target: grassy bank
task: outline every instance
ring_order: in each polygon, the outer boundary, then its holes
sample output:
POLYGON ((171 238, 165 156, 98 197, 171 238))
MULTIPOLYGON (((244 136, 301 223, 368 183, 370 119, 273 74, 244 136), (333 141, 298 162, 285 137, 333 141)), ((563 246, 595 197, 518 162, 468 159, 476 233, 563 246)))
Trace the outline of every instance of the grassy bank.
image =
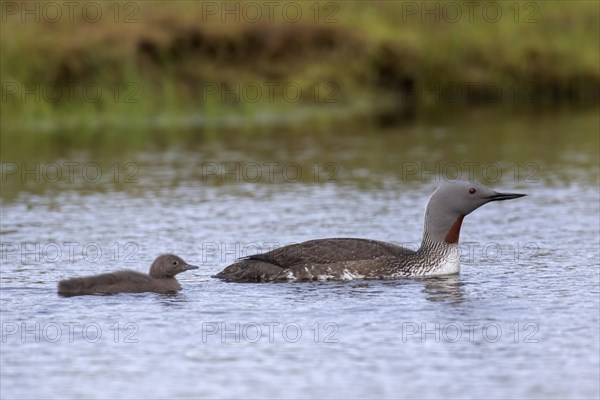
POLYGON ((498 104, 508 107, 541 107, 551 104, 578 106, 597 103, 600 84, 600 8, 596 1, 480 2, 476 5, 460 2, 228 2, 82 2, 70 9, 60 3, 2 1, 1 63, 2 99, 2 129, 34 129, 105 125, 144 126, 197 125, 215 127, 233 125, 257 126, 284 121, 298 122, 307 119, 328 119, 387 109, 408 117, 424 110, 451 108, 457 105, 498 104))

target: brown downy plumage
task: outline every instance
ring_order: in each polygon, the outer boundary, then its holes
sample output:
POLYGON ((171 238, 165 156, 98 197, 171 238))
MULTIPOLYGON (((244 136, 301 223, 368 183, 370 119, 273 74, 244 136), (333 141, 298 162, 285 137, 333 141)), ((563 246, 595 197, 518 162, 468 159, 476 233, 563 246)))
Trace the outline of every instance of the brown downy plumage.
POLYGON ((112 294, 124 292, 134 293, 147 292, 157 292, 161 293, 176 292, 182 288, 174 276, 187 270, 198 269, 197 266, 187 264, 184 260, 177 256, 170 254, 166 254, 158 257, 153 263, 150 269, 149 274, 145 274, 130 270, 124 270, 92 276, 68 279, 60 281, 58 285, 58 294, 64 296, 72 296, 98 294, 112 294))

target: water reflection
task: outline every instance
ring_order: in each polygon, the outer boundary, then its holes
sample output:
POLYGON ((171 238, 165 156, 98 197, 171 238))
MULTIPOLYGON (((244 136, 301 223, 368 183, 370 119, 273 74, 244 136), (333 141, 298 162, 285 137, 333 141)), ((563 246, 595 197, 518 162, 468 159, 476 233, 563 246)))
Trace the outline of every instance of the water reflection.
POLYGON ((367 298, 379 295, 383 291, 377 288, 377 283, 374 284, 370 281, 327 281, 323 282, 317 281, 315 282, 279 283, 271 283, 277 285, 284 285, 288 287, 290 299, 299 300, 308 300, 323 296, 335 295, 344 298, 367 298))
POLYGON ((188 303, 191 301, 187 298, 185 294, 181 293, 160 293, 160 304, 167 308, 172 308, 181 309, 185 307, 184 303, 188 303))
POLYGON ((377 189, 388 185, 444 179, 473 178, 494 186, 506 181, 521 184, 541 183, 553 185, 578 180, 594 184, 598 177, 598 122, 596 110, 576 114, 564 113, 537 115, 505 115, 495 110, 474 112, 444 119, 418 120, 411 124, 384 128, 358 124, 342 124, 322 130, 280 128, 256 134, 235 131, 221 132, 218 136, 193 130, 147 133, 97 136, 94 140, 106 141, 101 145, 88 141, 76 132, 57 141, 50 135, 43 134, 43 145, 32 139, 41 136, 36 132, 13 134, 9 132, 1 136, 0 156, 2 160, 2 199, 12 201, 22 192, 53 196, 61 191, 72 190, 85 194, 118 190, 138 197, 151 188, 172 188, 188 185, 207 187, 231 186, 238 187, 242 184, 276 185, 297 183, 351 185, 359 189, 377 189), (129 141, 123 139, 131 135, 139 139, 129 141))
POLYGON ((455 304, 460 304, 465 300, 464 281, 463 283, 459 275, 450 275, 444 276, 423 279, 418 279, 423 285, 422 292, 426 295, 426 299, 433 302, 445 302, 455 304))
POLYGON ((250 284, 230 283, 227 287, 235 290, 234 286, 243 285, 245 290, 252 290, 253 285, 266 296, 271 296, 279 290, 273 288, 282 288, 285 293, 285 298, 298 303, 311 302, 318 298, 328 297, 332 295, 345 299, 378 299, 390 291, 399 292, 403 296, 414 292, 415 284, 420 288, 420 292, 424 294, 424 299, 433 302, 443 302, 455 304, 461 304, 466 298, 464 287, 465 283, 461 279, 459 274, 438 277, 422 278, 407 278, 388 280, 363 280, 312 282, 268 283, 250 284))

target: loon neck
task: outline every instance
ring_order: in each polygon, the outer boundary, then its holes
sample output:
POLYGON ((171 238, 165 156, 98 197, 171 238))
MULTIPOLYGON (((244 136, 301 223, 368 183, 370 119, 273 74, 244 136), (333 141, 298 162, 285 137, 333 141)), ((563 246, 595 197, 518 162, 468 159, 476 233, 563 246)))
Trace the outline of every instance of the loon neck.
POLYGON ((463 219, 464 219, 465 215, 459 215, 444 237, 444 242, 450 244, 458 244, 459 241, 460 231, 463 219))
POLYGON ((460 231, 465 214, 457 212, 452 212, 447 209, 440 209, 440 207, 428 207, 425 214, 424 231, 423 240, 424 245, 427 240, 434 242, 438 242, 448 244, 458 244, 460 235, 460 231))
POLYGON ((439 240, 430 235, 426 233, 424 234, 421 244, 418 250, 420 252, 429 252, 438 250, 442 248, 454 248, 459 246, 458 241, 454 242, 450 242, 445 240, 439 240))
POLYGON ((449 221, 445 227, 431 227, 426 223, 422 242, 419 251, 435 251, 441 248, 458 247, 459 242, 460 230, 464 216, 465 215, 459 215, 450 226, 449 221))

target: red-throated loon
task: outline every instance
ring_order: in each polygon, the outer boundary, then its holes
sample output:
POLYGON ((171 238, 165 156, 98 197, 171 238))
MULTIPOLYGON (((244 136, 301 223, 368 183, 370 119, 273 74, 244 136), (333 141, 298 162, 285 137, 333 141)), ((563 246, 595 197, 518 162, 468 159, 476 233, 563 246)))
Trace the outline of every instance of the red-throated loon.
POLYGON ((460 268, 460 257, 458 244, 461 225, 464 217, 483 205, 493 201, 515 199, 526 195, 513 193, 499 193, 481 184, 474 182, 460 181, 442 184, 432 195, 426 208, 424 232, 421 247, 415 251, 389 243, 366 239, 342 238, 333 238, 312 240, 279 248, 263 254, 251 255, 229 266, 215 276, 226 281, 249 282, 278 281, 336 280, 363 279, 392 279, 402 277, 435 276, 458 273, 460 268))
POLYGON ((181 289, 179 282, 175 279, 175 275, 188 270, 196 269, 199 267, 188 264, 178 256, 169 254, 159 256, 152 264, 148 275, 129 270, 124 270, 92 276, 68 279, 60 281, 58 285, 58 294, 64 296, 72 296, 98 294, 112 294, 124 292, 134 293, 145 292, 156 292, 163 293, 176 292, 181 289))

